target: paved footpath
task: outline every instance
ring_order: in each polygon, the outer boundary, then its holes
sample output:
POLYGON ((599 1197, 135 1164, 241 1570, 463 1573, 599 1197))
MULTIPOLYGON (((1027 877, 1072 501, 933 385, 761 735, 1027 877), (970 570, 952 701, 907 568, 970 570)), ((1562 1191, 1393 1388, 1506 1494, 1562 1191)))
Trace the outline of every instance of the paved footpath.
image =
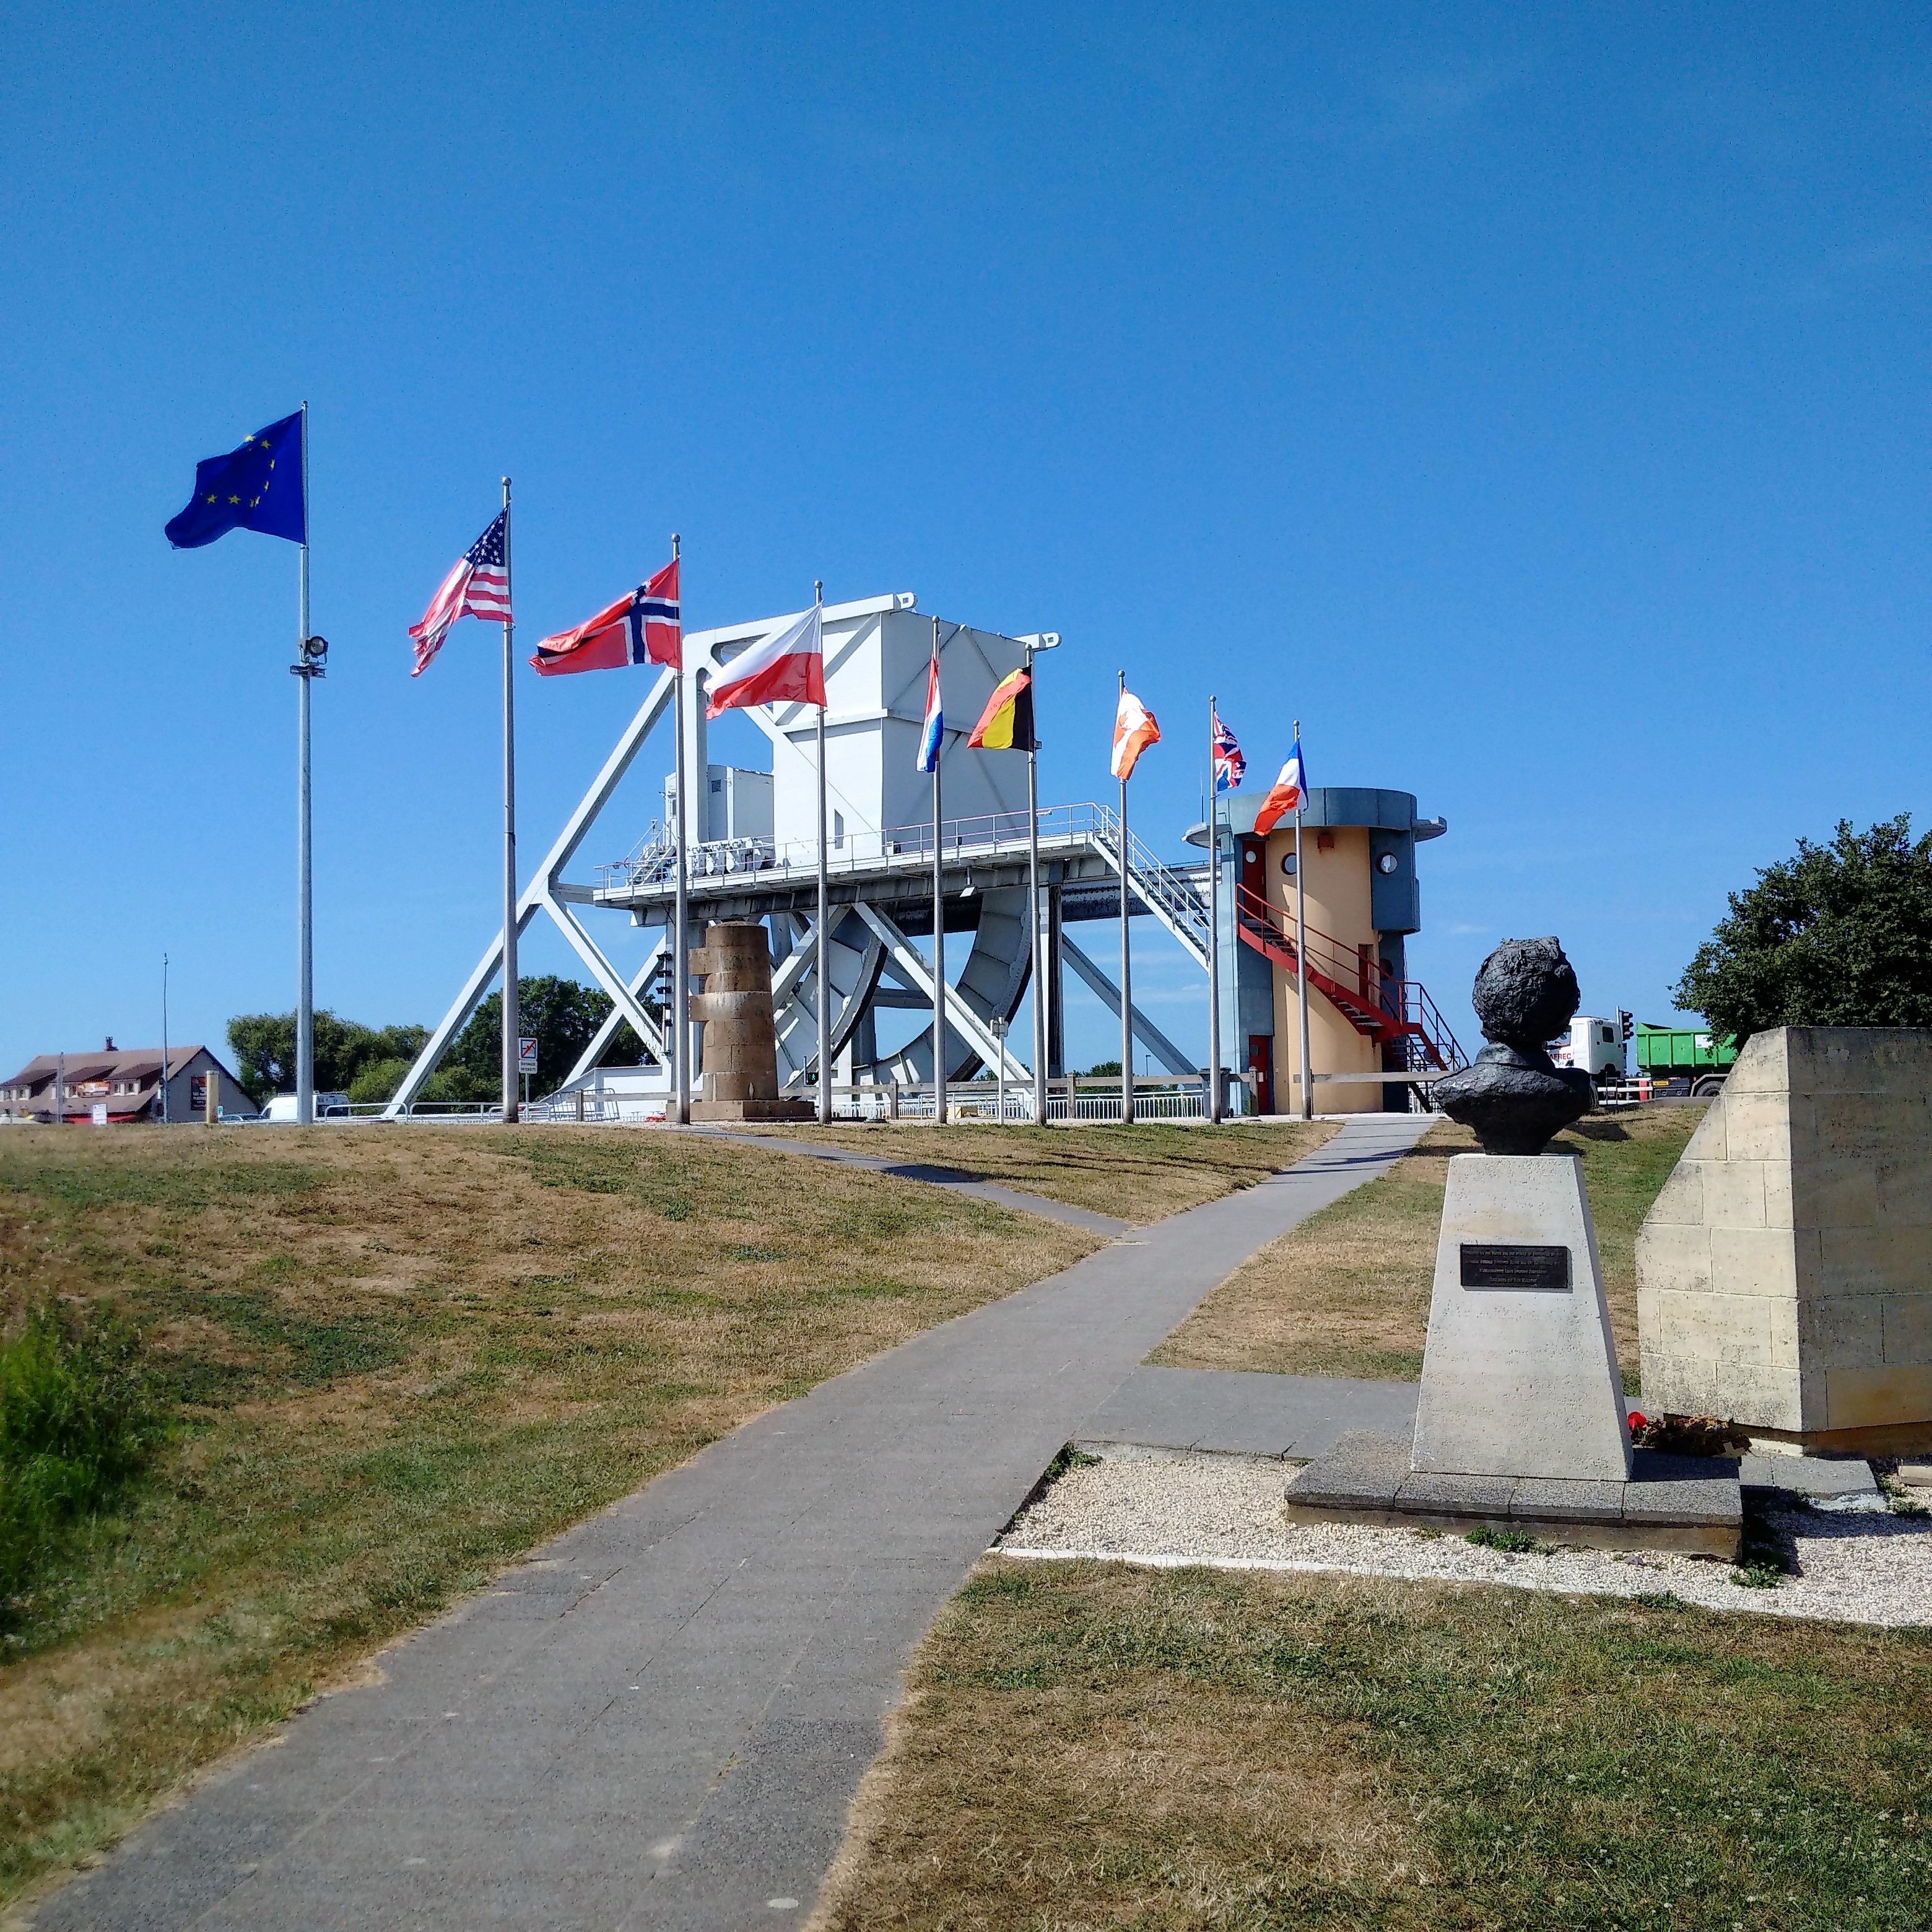
POLYGON ((1066 1271, 921 1336, 756 1420, 562 1537, 478 1596, 380 1658, 381 1683, 326 1698, 287 1728, 278 1748, 253 1750, 39 1909, 38 1928, 741 1928, 802 1922, 840 1842, 850 1798, 880 1742, 908 1652, 1060 1447, 1204 1294, 1257 1249, 1388 1166, 1428 1124, 1426 1117, 1378 1116, 1356 1120, 1292 1171, 1117 1240, 1066 1271))

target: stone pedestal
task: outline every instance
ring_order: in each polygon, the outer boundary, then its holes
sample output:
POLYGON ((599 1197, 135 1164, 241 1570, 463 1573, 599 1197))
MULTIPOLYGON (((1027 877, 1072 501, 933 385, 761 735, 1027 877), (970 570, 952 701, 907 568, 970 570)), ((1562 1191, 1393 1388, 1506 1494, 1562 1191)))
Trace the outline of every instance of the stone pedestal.
POLYGON ((1630 1441, 1595 1240, 1576 1156, 1463 1154, 1450 1160, 1411 1468, 1414 1473, 1624 1483, 1630 1477, 1630 1441))
POLYGON ((691 1109, 694 1121, 793 1120, 812 1118, 810 1102, 779 1097, 768 943, 764 926, 755 922, 709 924, 704 946, 689 953, 691 970, 704 977, 705 991, 690 996, 690 1018, 705 1024, 704 1071, 691 1109))

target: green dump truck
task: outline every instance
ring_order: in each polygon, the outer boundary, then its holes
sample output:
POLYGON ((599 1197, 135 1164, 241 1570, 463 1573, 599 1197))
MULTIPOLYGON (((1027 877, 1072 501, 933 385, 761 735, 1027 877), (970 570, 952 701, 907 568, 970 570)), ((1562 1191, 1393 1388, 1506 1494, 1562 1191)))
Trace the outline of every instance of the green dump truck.
POLYGON ((1639 1074, 1651 1080, 1654 1090, 1675 1090, 1699 1096, 1716 1095, 1737 1055, 1736 1045, 1727 1036, 1720 1039, 1707 1031, 1666 1028, 1639 1022, 1634 1034, 1639 1074))

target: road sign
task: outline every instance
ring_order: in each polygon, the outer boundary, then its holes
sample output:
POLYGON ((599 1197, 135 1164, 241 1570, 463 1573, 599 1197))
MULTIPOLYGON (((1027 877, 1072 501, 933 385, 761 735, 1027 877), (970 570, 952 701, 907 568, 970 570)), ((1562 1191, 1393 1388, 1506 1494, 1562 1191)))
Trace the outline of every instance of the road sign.
POLYGON ((534 1036, 519 1036, 519 1072, 524 1073, 534 1073, 538 1070, 537 1041, 534 1036))

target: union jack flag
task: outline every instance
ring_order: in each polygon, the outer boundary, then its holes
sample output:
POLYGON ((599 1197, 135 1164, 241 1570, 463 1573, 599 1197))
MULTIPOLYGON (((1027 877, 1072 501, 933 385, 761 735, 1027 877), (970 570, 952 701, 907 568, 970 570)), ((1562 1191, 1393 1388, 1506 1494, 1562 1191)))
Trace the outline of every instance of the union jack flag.
POLYGON ((501 513, 446 577, 422 620, 408 630, 416 648, 412 676, 419 676, 439 652, 451 626, 466 614, 490 621, 512 622, 506 511, 501 513))
POLYGON ((1214 790, 1216 794, 1238 787, 1246 771, 1246 760, 1232 732, 1219 717, 1218 710, 1210 707, 1214 790))

